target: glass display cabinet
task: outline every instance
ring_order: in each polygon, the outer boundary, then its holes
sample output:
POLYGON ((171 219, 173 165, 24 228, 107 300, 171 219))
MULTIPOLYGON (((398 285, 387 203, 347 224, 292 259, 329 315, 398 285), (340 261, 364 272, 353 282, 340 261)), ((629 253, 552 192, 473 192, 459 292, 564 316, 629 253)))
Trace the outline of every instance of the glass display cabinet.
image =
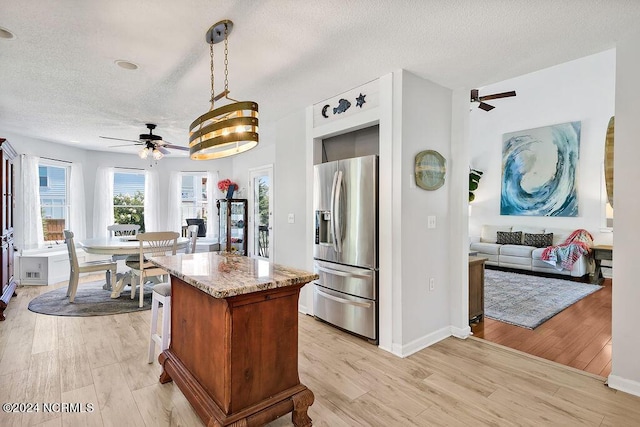
POLYGON ((247 199, 218 199, 216 205, 218 209, 219 223, 220 248, 222 251, 233 252, 246 256, 247 252, 247 199))

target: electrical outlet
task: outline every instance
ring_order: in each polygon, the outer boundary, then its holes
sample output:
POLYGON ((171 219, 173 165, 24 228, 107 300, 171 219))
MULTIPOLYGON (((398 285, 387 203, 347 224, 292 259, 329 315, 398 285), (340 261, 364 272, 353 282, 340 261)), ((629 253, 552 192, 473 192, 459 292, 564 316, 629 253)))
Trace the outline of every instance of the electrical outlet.
POLYGON ((427 221, 427 227, 430 229, 435 229, 436 227, 436 216, 431 215, 433 216, 428 216, 427 221))
POLYGON ((433 291, 435 288, 435 280, 434 278, 430 278, 429 281, 429 291, 433 291))
POLYGON ((295 223, 295 217, 293 213, 289 213, 288 216, 288 223, 292 224, 295 223))

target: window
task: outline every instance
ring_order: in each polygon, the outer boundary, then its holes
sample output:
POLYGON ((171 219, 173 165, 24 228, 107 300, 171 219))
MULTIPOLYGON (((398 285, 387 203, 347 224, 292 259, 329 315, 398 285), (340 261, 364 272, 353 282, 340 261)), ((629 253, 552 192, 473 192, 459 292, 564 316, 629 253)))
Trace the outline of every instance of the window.
POLYGON ((39 183, 40 187, 48 187, 48 167, 46 166, 39 166, 39 183))
POLYGON ((44 240, 48 242, 64 240, 63 230, 68 227, 69 213, 69 167, 52 162, 40 161, 39 168, 40 199, 44 240))
POLYGON ((114 197, 113 201, 114 209, 114 222, 117 224, 136 224, 140 225, 140 232, 144 232, 144 197, 145 177, 144 173, 119 172, 117 170, 114 174, 114 197))
POLYGON ((204 219, 206 224, 208 211, 207 190, 207 173, 183 173, 181 185, 181 221, 183 225, 186 224, 186 218, 200 218, 204 219))
POLYGON ((250 184, 252 192, 252 196, 250 200, 250 212, 252 212, 249 221, 253 229, 252 236, 253 240, 253 256, 265 258, 271 260, 273 252, 272 248, 273 236, 272 219, 273 187, 272 183, 273 167, 271 165, 250 170, 250 184))

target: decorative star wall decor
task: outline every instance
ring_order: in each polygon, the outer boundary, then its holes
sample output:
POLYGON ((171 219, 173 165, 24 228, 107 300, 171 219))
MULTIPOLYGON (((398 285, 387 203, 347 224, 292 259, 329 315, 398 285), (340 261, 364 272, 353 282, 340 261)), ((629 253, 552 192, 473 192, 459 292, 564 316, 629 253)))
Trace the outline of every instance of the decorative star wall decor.
MULTIPOLYGON (((333 111, 333 115, 340 114, 345 112, 352 106, 351 102, 346 99, 342 98, 338 101, 338 105, 332 109, 333 111)), ((360 93, 358 97, 355 98, 356 106, 362 108, 364 103, 366 103, 365 99, 366 95, 360 93)), ((331 107, 328 103, 322 107, 321 114, 323 118, 329 118, 327 111, 331 107)))

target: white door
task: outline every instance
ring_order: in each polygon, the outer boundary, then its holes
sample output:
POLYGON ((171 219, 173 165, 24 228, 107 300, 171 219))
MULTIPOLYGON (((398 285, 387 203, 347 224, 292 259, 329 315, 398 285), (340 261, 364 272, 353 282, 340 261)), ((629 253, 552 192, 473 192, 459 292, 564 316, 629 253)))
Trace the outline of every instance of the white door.
POLYGON ((272 215, 273 209, 273 166, 269 165, 250 170, 250 205, 249 209, 250 217, 249 221, 252 239, 251 240, 250 256, 267 260, 272 261, 273 257, 273 219, 272 215))

